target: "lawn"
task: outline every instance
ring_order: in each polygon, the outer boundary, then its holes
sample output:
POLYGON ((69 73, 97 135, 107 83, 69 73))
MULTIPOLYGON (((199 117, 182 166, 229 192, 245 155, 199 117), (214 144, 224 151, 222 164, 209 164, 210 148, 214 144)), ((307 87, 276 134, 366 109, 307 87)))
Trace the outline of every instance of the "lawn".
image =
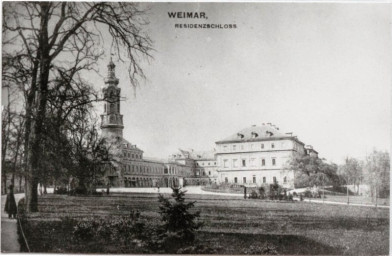
MULTIPOLYGON (((187 195, 187 199, 197 201, 196 209, 201 211, 201 220, 205 223, 203 227, 198 233, 198 237, 204 244, 218 248, 218 254, 241 254, 248 248, 268 241, 274 244, 280 254, 316 254, 385 255, 389 253, 389 209, 380 209, 340 205, 328 205, 299 202, 270 202, 222 196, 200 195, 187 195)), ((70 219, 78 219, 90 216, 105 216, 128 215, 131 210, 139 210, 142 217, 147 219, 151 222, 158 222, 160 217, 158 213, 158 202, 156 194, 111 194, 110 196, 94 197, 75 197, 56 195, 48 195, 40 197, 39 204, 40 212, 28 215, 25 224, 29 244, 34 252, 104 252, 119 253, 118 248, 108 245, 103 242, 86 248, 95 248, 86 251, 72 244, 69 238, 72 231, 72 225, 63 221, 66 216, 70 219)))

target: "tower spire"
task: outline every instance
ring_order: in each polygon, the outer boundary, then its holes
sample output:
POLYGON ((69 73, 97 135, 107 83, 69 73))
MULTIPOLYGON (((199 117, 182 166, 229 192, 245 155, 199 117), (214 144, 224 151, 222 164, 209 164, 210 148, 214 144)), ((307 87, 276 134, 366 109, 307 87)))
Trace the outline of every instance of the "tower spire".
POLYGON ((108 66, 108 72, 107 76, 104 81, 107 86, 103 88, 102 92, 104 97, 104 111, 101 117, 101 125, 102 133, 104 137, 111 137, 122 138, 123 127, 123 116, 120 112, 120 96, 121 90, 118 86, 119 80, 115 75, 115 68, 116 66, 113 61, 111 57, 108 66))
POLYGON ((116 86, 119 82, 118 77, 117 79, 115 73, 115 69, 116 65, 113 62, 112 57, 110 57, 110 61, 108 65, 107 64, 108 69, 108 73, 106 78, 105 79, 105 84, 109 84, 110 85, 112 84, 116 86))

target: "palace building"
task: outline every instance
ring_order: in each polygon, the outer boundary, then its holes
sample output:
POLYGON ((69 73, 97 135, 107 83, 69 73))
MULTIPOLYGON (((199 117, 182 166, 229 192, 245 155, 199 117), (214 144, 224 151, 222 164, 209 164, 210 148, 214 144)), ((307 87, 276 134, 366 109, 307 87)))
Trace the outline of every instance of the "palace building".
POLYGON ((213 183, 219 184, 224 183, 243 185, 251 184, 259 186, 276 182, 285 187, 290 188, 294 186, 294 172, 286 168, 287 161, 296 153, 315 155, 319 154, 311 146, 307 146, 291 133, 282 133, 279 128, 269 123, 244 129, 222 140, 216 142, 216 150, 206 152, 180 149, 178 153, 173 154, 166 160, 156 159, 145 157, 143 151, 123 137, 123 117, 120 106, 121 90, 118 86, 119 82, 115 74, 115 65, 111 60, 108 66, 108 74, 104 81, 106 86, 102 89, 104 100, 103 112, 101 116, 101 125, 102 135, 107 141, 113 159, 105 167, 105 177, 111 186, 124 187, 154 187, 159 186, 163 187, 175 185, 183 186, 188 185, 203 185, 213 183))
POLYGON ((259 186, 276 182, 286 188, 294 188, 294 171, 287 169, 287 161, 296 153, 317 155, 318 153, 311 146, 307 146, 291 133, 282 133, 279 128, 269 123, 258 126, 254 125, 238 132, 222 140, 216 142, 217 148, 216 158, 218 166, 218 179, 219 183, 227 183, 244 185, 255 184, 259 186))

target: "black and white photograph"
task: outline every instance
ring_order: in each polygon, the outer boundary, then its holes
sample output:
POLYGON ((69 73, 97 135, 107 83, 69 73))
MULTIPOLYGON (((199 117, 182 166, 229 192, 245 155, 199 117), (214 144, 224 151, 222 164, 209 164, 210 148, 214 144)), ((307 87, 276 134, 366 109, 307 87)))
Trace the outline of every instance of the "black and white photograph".
POLYGON ((391 148, 392 16, 390 2, 337 1, 333 2, 296 1, 292 2, 140 2, 2 1, 1 180, 1 253, 95 254, 290 255, 390 255, 390 152, 391 148))

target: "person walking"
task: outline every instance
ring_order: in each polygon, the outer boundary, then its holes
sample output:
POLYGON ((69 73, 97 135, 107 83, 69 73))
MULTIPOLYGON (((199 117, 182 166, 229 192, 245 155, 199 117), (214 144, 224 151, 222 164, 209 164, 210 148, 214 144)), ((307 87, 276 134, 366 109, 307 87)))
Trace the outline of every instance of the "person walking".
POLYGON ((9 188, 9 192, 7 195, 5 205, 5 209, 4 209, 6 213, 8 213, 9 218, 16 218, 17 211, 17 207, 13 191, 13 185, 11 185, 7 188, 9 188))

